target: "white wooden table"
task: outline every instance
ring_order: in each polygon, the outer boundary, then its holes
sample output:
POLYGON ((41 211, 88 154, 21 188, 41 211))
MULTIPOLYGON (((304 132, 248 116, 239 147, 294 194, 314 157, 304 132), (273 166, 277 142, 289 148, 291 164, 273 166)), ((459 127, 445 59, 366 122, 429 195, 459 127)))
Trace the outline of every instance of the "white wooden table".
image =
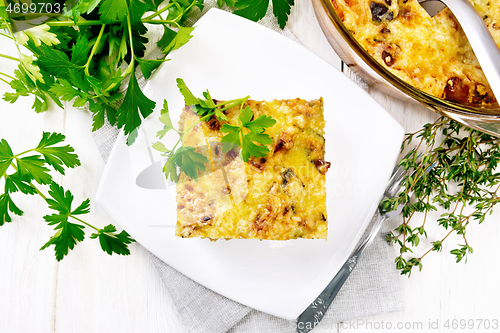
MULTIPOLYGON (((149 258, 148 252, 136 243, 131 246, 132 256, 109 256, 101 251, 97 241, 88 239, 79 245, 59 264, 54 258, 53 249, 38 251, 54 232, 41 218, 50 211, 40 197, 16 195, 14 200, 26 213, 21 217, 15 216, 13 222, 0 227, 0 332, 14 333, 25 332, 184 332, 183 326, 155 268, 149 258)), ((459 239, 452 239, 445 243, 442 253, 433 253, 425 258, 423 272, 415 271, 410 278, 401 277, 400 282, 404 291, 404 312, 380 315, 344 323, 339 327, 328 325, 321 326, 316 332, 384 332, 388 331, 411 332, 485 332, 500 331, 500 284, 498 280, 500 269, 496 264, 500 236, 499 209, 479 226, 472 223, 467 237, 474 250, 467 263, 456 264, 449 252, 459 239), (474 329, 460 330, 460 320, 474 320, 474 329), (451 328, 456 318, 459 329, 451 328), (448 319, 449 327, 444 327, 448 319)), ((88 114, 68 106, 63 110, 56 108, 42 114, 35 114, 31 109, 32 98, 22 98, 12 105, 0 100, 0 138, 5 138, 16 152, 35 147, 44 131, 63 132, 67 137, 67 142, 74 146, 83 162, 82 166, 68 172, 66 177, 57 179, 75 195, 75 202, 89 197, 92 202, 92 210, 87 219, 97 226, 103 226, 113 222, 95 202, 95 195, 104 164, 91 136, 91 118, 88 114)), ((288 24, 306 47, 340 69, 340 60, 328 44, 319 27, 309 0, 297 0, 288 24)), ((439 117, 422 107, 396 100, 376 91, 371 91, 372 96, 396 118, 408 132, 417 130, 424 124, 439 117)), ((12 73, 16 63, 0 58, 0 72, 12 73)), ((2 40, 1 52, 16 55, 13 46, 2 40)), ((443 231, 429 226, 429 235, 436 229, 436 238, 443 235, 443 231)), ((0 94, 10 90, 5 83, 0 82, 0 94)), ((435 221, 437 214, 432 214, 429 221, 435 221)), ((430 242, 423 242, 422 251, 430 242)), ((398 220, 390 221, 396 227, 398 220)))

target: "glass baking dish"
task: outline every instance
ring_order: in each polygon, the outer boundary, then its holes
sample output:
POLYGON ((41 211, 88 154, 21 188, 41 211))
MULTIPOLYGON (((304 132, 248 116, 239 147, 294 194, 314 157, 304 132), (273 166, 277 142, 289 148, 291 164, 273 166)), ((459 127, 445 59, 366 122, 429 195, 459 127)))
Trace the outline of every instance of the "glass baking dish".
POLYGON ((478 107, 457 103, 433 96, 413 87, 394 75, 367 53, 349 32, 340 19, 334 9, 331 0, 312 0, 313 6, 320 25, 328 41, 339 56, 350 69, 360 76, 371 86, 381 90, 390 95, 399 99, 415 101, 439 113, 449 117, 470 127, 500 137, 500 106, 496 103, 486 107, 478 107))

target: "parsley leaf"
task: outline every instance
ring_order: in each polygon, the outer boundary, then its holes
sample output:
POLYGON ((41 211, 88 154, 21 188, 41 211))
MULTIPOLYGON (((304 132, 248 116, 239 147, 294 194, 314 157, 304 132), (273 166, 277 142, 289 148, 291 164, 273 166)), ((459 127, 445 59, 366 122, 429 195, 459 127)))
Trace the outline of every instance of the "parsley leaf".
POLYGON ((50 77, 46 75, 43 75, 44 84, 40 81, 35 82, 32 78, 33 75, 28 73, 27 69, 21 63, 18 69, 14 70, 15 79, 10 82, 10 86, 17 92, 13 93, 4 93, 4 100, 13 103, 21 96, 27 96, 32 93, 35 97, 35 101, 33 107, 36 112, 42 112, 47 110, 48 106, 48 100, 47 96, 53 99, 56 104, 62 108, 62 104, 49 90, 54 80, 50 77))
MULTIPOLYGON (((256 119, 252 121, 249 121, 245 122, 245 127, 247 128, 254 133, 259 134, 257 133, 262 133, 265 129, 266 128, 272 127, 277 122, 272 117, 265 115, 261 115, 256 119)), ((243 110, 245 112, 246 109, 251 112, 251 111, 248 107, 243 110)))
POLYGON ((267 11, 269 4, 269 0, 237 0, 235 5, 238 9, 234 11, 234 14, 241 16, 256 22, 263 18, 267 11))
MULTIPOLYGON (((208 90, 203 93, 205 100, 196 98, 190 90, 182 79, 178 78, 177 80, 177 85, 180 91, 184 98, 186 106, 191 106, 194 110, 199 116, 204 118, 205 116, 208 118, 213 114, 220 120, 227 120, 227 117, 223 114, 221 109, 218 109, 219 105, 216 105, 210 94, 208 90)), ((232 102, 239 102, 239 100, 231 101, 226 103, 229 104, 232 102)))
POLYGON ((0 18, 6 20, 8 20, 8 15, 5 7, 3 3, 1 4, 0 5, 0 18))
POLYGON ((64 192, 64 189, 55 182, 51 182, 49 194, 53 199, 48 198, 46 201, 49 205, 49 209, 50 208, 59 212, 58 216, 59 215, 68 217, 71 211, 71 205, 74 198, 70 191, 64 192))
POLYGON ((195 180, 199 179, 198 178, 198 173, 205 170, 205 166, 204 163, 208 163, 208 158, 202 154, 195 151, 194 147, 187 146, 183 146, 178 149, 175 153, 176 159, 176 163, 186 175, 190 177, 195 180))
POLYGON ((270 150, 264 145, 273 143, 271 138, 266 134, 261 134, 249 133, 242 136, 242 145, 241 143, 242 150, 242 156, 244 161, 248 161, 251 156, 260 157, 265 157, 270 150), (253 142, 261 143, 263 145, 257 145, 253 142))
POLYGON ((34 82, 39 82, 44 83, 43 76, 41 72, 40 71, 40 67, 33 63, 33 58, 31 55, 29 56, 22 54, 20 54, 20 65, 24 68, 26 73, 30 79, 34 82))
POLYGON ((247 105, 242 111, 238 118, 241 124, 238 126, 224 124, 220 130, 223 133, 228 133, 223 137, 221 141, 236 144, 242 148, 242 156, 244 161, 247 162, 251 156, 260 157, 264 157, 270 150, 264 145, 272 143, 272 139, 267 134, 263 134, 266 128, 272 127, 277 122, 271 116, 263 115, 252 121, 253 113, 247 105), (242 129, 247 128, 250 132, 246 134, 242 129), (254 144, 256 143, 254 142, 262 144, 260 145, 254 144))
POLYGON ((158 60, 150 59, 144 59, 136 58, 136 59, 140 66, 140 68, 145 78, 145 79, 149 79, 151 75, 153 70, 154 70, 162 63, 169 60, 170 59, 156 59, 158 60))
POLYGON ((93 239, 98 238, 102 249, 111 256, 114 252, 119 255, 129 255, 130 251, 126 245, 136 241, 124 230, 119 233, 116 233, 117 230, 115 226, 110 224, 99 230, 98 233, 94 233, 89 237, 93 239))
MULTIPOLYGON (((170 41, 162 50, 163 53, 167 54, 174 50, 178 49, 187 43, 192 37, 191 33, 194 29, 194 27, 179 27, 178 31, 174 37, 170 41)), ((170 39, 172 35, 170 32, 164 31, 167 35, 166 37, 164 33, 165 40, 161 41, 160 39, 161 44, 166 44, 166 40, 170 39)))
POLYGON ((35 180, 38 184, 49 184, 52 180, 52 176, 48 173, 49 169, 45 167, 45 160, 40 157, 40 155, 31 155, 33 156, 28 156, 17 159, 17 167, 22 178, 23 177, 27 177, 31 180, 35 180))
POLYGON ((20 190, 22 193, 31 195, 36 194, 36 190, 30 183, 31 179, 28 177, 23 177, 17 172, 11 175, 5 175, 5 192, 14 193, 20 190))
POLYGON ((195 105, 200 103, 200 100, 194 96, 185 83, 183 79, 179 78, 176 80, 179 90, 184 98, 185 104, 189 106, 190 105, 195 105))
POLYGON ((163 1, 164 0, 145 0, 145 3, 149 6, 149 10, 152 11, 157 11, 159 6, 163 1))
POLYGON ((55 245, 56 259, 59 261, 73 249, 77 242, 84 240, 84 226, 77 224, 71 223, 67 220, 71 215, 75 215, 88 213, 89 199, 85 200, 78 208, 73 211, 71 209, 72 202, 74 198, 70 191, 64 191, 63 187, 54 182, 53 181, 50 185, 49 195, 52 197, 45 199, 51 209, 55 210, 59 213, 44 216, 44 218, 49 225, 57 225, 53 230, 57 230, 56 234, 50 238, 50 239, 46 244, 42 246, 41 251, 51 245, 55 245))
MULTIPOLYGON (((30 91, 24 81, 24 80, 18 78, 11 81, 10 84, 11 88, 15 90, 15 93, 10 93, 6 92, 4 95, 4 100, 8 102, 13 103, 21 96, 29 96, 30 91)), ((17 69, 16 72, 20 72, 17 69)))
MULTIPOLYGON (((170 116, 168 112, 168 105, 166 100, 165 99, 163 109, 161 110, 161 114, 159 118, 160 122, 162 122, 164 125, 163 129, 157 132, 157 138, 162 139, 170 130, 174 129, 170 116)), ((165 152, 164 150, 160 150, 160 151, 165 152)))
POLYGON ((14 156, 10 147, 7 141, 3 139, 0 142, 0 177, 5 173, 11 164, 12 160, 13 160, 14 156))
MULTIPOLYGON (((269 0, 236 0, 235 4, 233 0, 223 0, 225 1, 228 6, 237 8, 234 12, 234 14, 244 17, 256 22, 265 16, 269 5, 269 0)), ((272 0, 273 10, 274 16, 277 17, 280 28, 283 29, 286 25, 291 8, 294 4, 294 0, 272 0)), ((222 0, 218 0, 218 5, 221 6, 222 0)))
MULTIPOLYGON (((176 168, 177 157, 175 154, 171 153, 164 166, 163 169, 166 179, 170 178, 171 181, 176 183, 179 179, 176 168)), ((157 145, 153 145, 153 148, 157 149, 157 145)))
POLYGON ((56 35, 53 33, 49 32, 50 27, 46 23, 41 25, 32 27, 23 31, 19 31, 17 34, 17 37, 20 43, 25 43, 29 36, 35 44, 35 45, 40 46, 42 42, 48 46, 59 44, 60 42, 56 35))
POLYGON ((53 85, 50 89, 50 91, 59 96, 61 100, 69 101, 73 99, 73 98, 80 97, 81 95, 80 91, 78 89, 74 88, 72 83, 65 79, 59 79, 57 83, 53 85))
POLYGON ((8 193, 4 193, 0 195, 0 226, 1 226, 6 222, 11 222, 12 220, 9 214, 9 211, 19 216, 23 215, 23 211, 18 208, 14 203, 8 193))
POLYGON ((87 37, 83 34, 72 47, 71 60, 72 63, 82 66, 85 65, 87 58, 86 60, 87 55, 90 50, 90 46, 87 37))
POLYGON ((39 50, 43 53, 39 55, 37 62, 40 68, 47 72, 57 76, 62 74, 68 70, 69 68, 76 69, 82 68, 82 66, 74 63, 70 61, 67 55, 63 52, 55 48, 44 45, 40 45, 39 50))
POLYGON ((90 14, 97 6, 101 1, 102 0, 82 0, 78 1, 78 4, 72 9, 78 11, 78 13, 85 13, 90 14))
POLYGON ((177 33, 177 32, 167 27, 164 27, 164 32, 160 40, 156 43, 159 48, 162 49, 162 52, 174 39, 177 33))
POLYGON ((106 108, 101 104, 97 104, 93 106, 93 111, 94 113, 93 118, 92 131, 95 131, 103 126, 105 122, 106 112, 106 108))
POLYGON ((150 115, 155 107, 156 103, 145 96, 139 86, 134 71, 132 71, 128 88, 122 104, 119 109, 117 123, 118 128, 124 128, 124 132, 126 135, 132 133, 133 130, 139 127, 142 121, 141 119, 141 115, 145 118, 150 115))
POLYGON ((55 170, 64 175, 65 173, 62 164, 68 168, 73 168, 81 165, 77 155, 73 153, 74 149, 70 145, 62 146, 55 147, 53 146, 65 140, 65 135, 58 133, 54 133, 44 132, 41 140, 38 145, 34 150, 41 153, 47 163, 52 166, 55 170))
POLYGON ((58 261, 62 260, 68 253, 70 249, 71 251, 77 243, 83 241, 85 236, 83 231, 84 227, 81 225, 68 222, 67 218, 62 220, 61 216, 56 216, 52 218, 46 216, 46 221, 50 223, 48 225, 57 224, 54 230, 58 231, 51 237, 48 242, 43 245, 39 250, 43 250, 47 248, 52 245, 54 245, 56 260, 58 261))
POLYGON ((133 31, 139 35, 144 35, 147 31, 146 26, 142 23, 141 19, 142 17, 148 9, 148 5, 140 0, 129 0, 129 17, 131 25, 133 31))
POLYGON ((164 166, 163 171, 168 179, 169 177, 174 182, 178 182, 178 176, 176 170, 176 166, 180 167, 181 171, 194 180, 198 179, 199 172, 202 172, 206 169, 204 164, 209 162, 208 158, 204 155, 195 151, 196 148, 189 146, 182 146, 174 151, 170 151, 161 143, 157 142, 152 147, 167 154, 163 155, 170 155, 164 166))
POLYGON ((125 20, 128 14, 128 9, 127 0, 103 0, 100 7, 99 12, 101 20, 105 23, 110 24, 117 22, 121 22, 125 20))

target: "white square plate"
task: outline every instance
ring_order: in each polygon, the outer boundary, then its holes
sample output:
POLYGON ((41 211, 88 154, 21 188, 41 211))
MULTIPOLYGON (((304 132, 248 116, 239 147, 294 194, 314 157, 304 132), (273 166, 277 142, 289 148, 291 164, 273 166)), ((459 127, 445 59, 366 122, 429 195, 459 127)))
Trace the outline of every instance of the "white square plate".
POLYGON ((141 134, 134 145, 127 147, 123 136, 119 137, 107 163, 98 191, 97 200, 110 216, 147 249, 180 272, 203 285, 227 297, 251 307, 282 318, 295 319, 319 294, 335 274, 353 249, 374 213, 397 158, 404 132, 401 126, 364 91, 343 74, 298 44, 281 35, 258 24, 220 10, 212 9, 198 21, 191 40, 184 46, 168 55, 171 60, 161 65, 143 91, 157 103, 155 112, 142 127, 141 134), (167 190, 149 190, 138 187, 135 182, 138 174, 161 157, 149 149, 151 143, 155 141, 155 132, 163 127, 157 119, 164 100, 168 100, 173 123, 176 124, 184 103, 175 83, 176 78, 182 78, 197 97, 207 88, 213 97, 222 101, 249 95, 255 100, 289 99, 298 97, 308 99, 324 98, 324 113, 326 121, 326 160, 333 164, 327 175, 328 240, 305 240, 275 241, 237 240, 212 242, 207 239, 184 239, 173 236, 176 218, 175 187, 167 190))

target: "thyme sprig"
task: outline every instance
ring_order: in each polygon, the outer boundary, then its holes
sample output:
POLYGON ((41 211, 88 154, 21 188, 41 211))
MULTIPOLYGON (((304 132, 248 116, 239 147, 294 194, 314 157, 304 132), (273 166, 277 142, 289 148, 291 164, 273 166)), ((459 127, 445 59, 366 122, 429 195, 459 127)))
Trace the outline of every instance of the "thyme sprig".
POLYGON ((416 170, 404 180, 406 189, 395 198, 387 199, 383 201, 383 206, 393 210, 399 205, 404 205, 402 213, 402 223, 387 235, 387 241, 398 245, 400 254, 395 260, 396 266, 401 273, 410 275, 414 267, 422 268, 422 259, 433 251, 438 252, 443 249, 443 242, 452 234, 458 235, 462 240, 458 246, 449 252, 455 256, 457 263, 467 258, 468 254, 473 254, 473 249, 467 239, 467 227, 471 222, 482 223, 500 199, 499 195, 500 173, 495 171, 500 160, 500 138, 469 128, 446 117, 441 117, 433 123, 426 124, 421 130, 407 135, 400 150, 404 151, 416 140, 416 147, 404 156, 400 163, 406 170, 411 169, 416 170), (426 225, 429 212, 437 210, 438 205, 445 210, 436 222, 444 229, 443 237, 427 236, 426 225), (417 256, 411 255, 419 244, 422 237, 432 237, 431 247, 417 256), (417 224, 414 213, 423 213, 423 222, 417 224))

